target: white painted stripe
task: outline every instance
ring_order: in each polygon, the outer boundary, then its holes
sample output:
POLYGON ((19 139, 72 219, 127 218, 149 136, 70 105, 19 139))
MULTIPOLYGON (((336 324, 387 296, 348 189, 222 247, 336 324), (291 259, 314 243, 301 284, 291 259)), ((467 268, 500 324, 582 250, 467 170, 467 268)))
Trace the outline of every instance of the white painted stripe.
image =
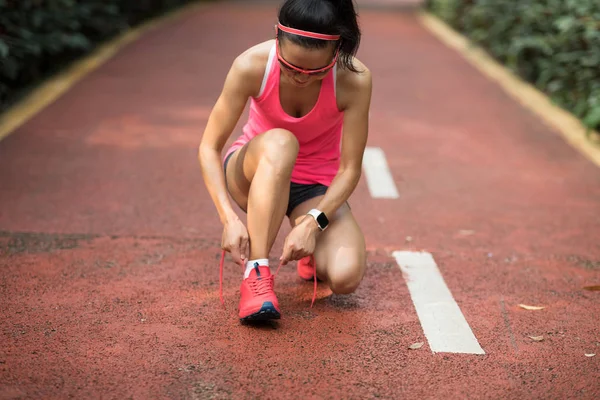
POLYGON ((368 187, 372 197, 375 198, 390 198, 394 199, 400 197, 389 169, 385 155, 382 149, 377 147, 367 147, 364 152, 363 159, 363 168, 366 178, 368 187))
POLYGON ((424 332, 432 352, 480 354, 485 354, 449 290, 431 254, 423 252, 395 251, 393 254, 404 275, 413 302, 424 332))

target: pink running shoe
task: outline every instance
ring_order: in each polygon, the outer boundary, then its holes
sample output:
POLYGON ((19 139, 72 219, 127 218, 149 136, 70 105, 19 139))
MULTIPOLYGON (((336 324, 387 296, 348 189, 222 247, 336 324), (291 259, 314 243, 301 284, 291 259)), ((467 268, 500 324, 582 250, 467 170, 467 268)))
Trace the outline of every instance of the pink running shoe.
POLYGON ((313 280, 314 284, 313 293, 313 298, 311 304, 311 309, 316 299, 317 289, 317 281, 321 280, 317 278, 316 272, 316 268, 314 258, 314 256, 310 255, 312 256, 307 256, 297 261, 297 272, 300 277, 304 280, 313 280))
POLYGON ((307 256, 297 261, 297 272, 300 277, 304 280, 310 281, 314 278, 315 271, 315 267, 313 261, 313 256, 307 256))
POLYGON ((240 290, 241 296, 239 307, 239 317, 241 321, 262 321, 281 318, 280 311, 277 299, 273 289, 274 283, 274 275, 272 275, 269 267, 256 264, 247 278, 243 280, 240 290))

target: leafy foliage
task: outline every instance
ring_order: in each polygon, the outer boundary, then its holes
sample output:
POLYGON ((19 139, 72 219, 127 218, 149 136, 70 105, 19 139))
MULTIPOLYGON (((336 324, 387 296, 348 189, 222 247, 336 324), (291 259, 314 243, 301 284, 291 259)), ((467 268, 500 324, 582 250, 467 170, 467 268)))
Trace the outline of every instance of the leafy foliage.
POLYGON ((99 43, 155 15, 193 0, 138 0, 134 1, 122 0, 0 0, 0 113, 22 90, 31 86, 47 75, 56 71, 72 60, 90 51, 99 43))
POLYGON ((513 71, 549 95, 555 103, 571 111, 590 128, 600 128, 600 1, 595 0, 429 0, 427 5, 431 11, 484 48, 493 56, 513 71))

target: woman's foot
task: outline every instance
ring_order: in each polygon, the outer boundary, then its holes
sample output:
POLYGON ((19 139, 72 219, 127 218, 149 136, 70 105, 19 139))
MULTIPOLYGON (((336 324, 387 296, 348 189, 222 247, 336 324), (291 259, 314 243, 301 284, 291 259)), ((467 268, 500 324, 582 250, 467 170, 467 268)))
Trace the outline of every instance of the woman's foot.
POLYGON ((314 270, 315 268, 312 261, 312 256, 307 256, 297 261, 297 272, 300 277, 304 280, 308 281, 313 280, 314 276, 314 270))
POLYGON ((251 271, 248 277, 243 280, 240 290, 241 296, 239 306, 239 317, 241 321, 261 321, 275 319, 280 319, 280 311, 277 299, 273 289, 274 283, 274 276, 272 275, 269 267, 256 265, 251 271))
MULTIPOLYGON (((297 261, 297 273, 303 280, 310 281, 314 279, 314 273, 315 267, 314 260, 313 256, 307 256, 297 261)), ((317 282, 322 282, 322 280, 317 277, 317 282)))

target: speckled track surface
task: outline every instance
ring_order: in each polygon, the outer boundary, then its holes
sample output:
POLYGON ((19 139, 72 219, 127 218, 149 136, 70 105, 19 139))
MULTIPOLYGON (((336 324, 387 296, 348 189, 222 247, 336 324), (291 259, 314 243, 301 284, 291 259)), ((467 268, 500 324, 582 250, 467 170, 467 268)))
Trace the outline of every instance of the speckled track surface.
MULTIPOLYGON (((600 399, 600 355, 586 358, 585 354, 600 353, 600 292, 584 291, 583 286, 600 284, 600 170, 424 30, 413 16, 365 9, 360 15, 364 36, 359 56, 373 72, 374 84, 369 145, 383 147, 401 198, 392 200, 372 199, 363 179, 350 202, 365 233, 369 250, 367 275, 356 294, 336 297, 320 282, 315 306, 310 308, 313 286, 297 277, 293 265, 281 269, 274 282, 282 314, 280 320, 244 326, 236 315, 241 272, 232 262, 225 263, 224 309, 219 300, 219 267, 221 226, 202 181, 195 153, 209 113, 234 55, 272 35, 276 9, 269 3, 225 2, 208 6, 152 32, 132 44, 3 141, 0 150, 0 399, 108 398, 263 398, 398 399, 481 398, 600 399), (457 303, 486 355, 431 353, 404 279, 390 252, 396 250, 424 250, 432 253, 457 303), (544 306, 544 310, 528 311, 517 306, 521 303, 544 306), (426 343, 418 350, 407 349, 414 342, 426 343), (544 340, 536 343, 529 337, 542 335, 544 340)), ((286 225, 271 256, 278 259, 286 225)))

